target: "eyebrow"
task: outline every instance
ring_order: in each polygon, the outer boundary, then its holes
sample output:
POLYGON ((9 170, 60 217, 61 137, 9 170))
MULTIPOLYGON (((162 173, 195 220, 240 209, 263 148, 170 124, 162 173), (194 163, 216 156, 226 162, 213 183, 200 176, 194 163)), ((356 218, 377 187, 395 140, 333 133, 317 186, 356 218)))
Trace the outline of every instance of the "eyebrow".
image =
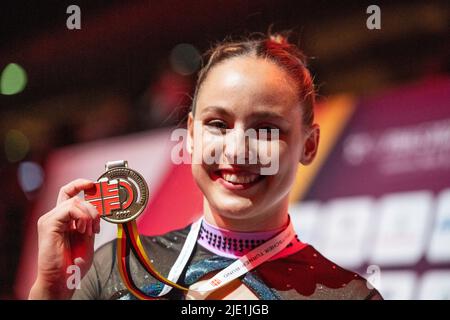
MULTIPOLYGON (((260 119, 275 118, 284 122, 289 122, 285 117, 275 112, 267 111, 257 111, 251 114, 251 119, 260 119)), ((229 111, 222 107, 218 106, 208 106, 208 107, 203 108, 202 113, 212 112, 216 112, 223 115, 230 116, 232 115, 229 111)))
POLYGON ((232 114, 224 108, 219 106, 206 106, 202 111, 202 113, 212 112, 216 112, 222 114, 230 116, 232 114))
POLYGON ((253 119, 261 119, 274 118, 287 122, 286 118, 283 116, 277 113, 268 111, 262 111, 260 112, 255 112, 252 116, 253 119))

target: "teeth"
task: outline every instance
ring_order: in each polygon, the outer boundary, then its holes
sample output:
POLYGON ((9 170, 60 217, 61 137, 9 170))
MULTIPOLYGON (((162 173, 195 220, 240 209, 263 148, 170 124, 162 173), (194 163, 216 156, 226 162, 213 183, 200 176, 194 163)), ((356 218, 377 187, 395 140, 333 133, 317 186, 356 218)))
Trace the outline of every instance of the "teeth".
POLYGON ((247 175, 249 174, 244 175, 232 174, 226 173, 222 173, 222 178, 229 182, 236 183, 250 183, 255 181, 259 176, 260 175, 255 174, 247 175))

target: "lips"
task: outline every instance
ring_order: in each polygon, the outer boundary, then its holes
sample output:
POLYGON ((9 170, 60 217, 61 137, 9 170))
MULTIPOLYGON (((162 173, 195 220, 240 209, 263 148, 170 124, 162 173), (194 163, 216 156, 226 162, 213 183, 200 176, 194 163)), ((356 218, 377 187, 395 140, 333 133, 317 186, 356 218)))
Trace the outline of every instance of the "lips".
POLYGON ((247 189, 253 186, 262 180, 265 177, 256 173, 244 170, 234 168, 230 169, 220 169, 215 171, 211 173, 211 178, 216 181, 220 183, 228 189, 233 190, 240 190, 247 189))

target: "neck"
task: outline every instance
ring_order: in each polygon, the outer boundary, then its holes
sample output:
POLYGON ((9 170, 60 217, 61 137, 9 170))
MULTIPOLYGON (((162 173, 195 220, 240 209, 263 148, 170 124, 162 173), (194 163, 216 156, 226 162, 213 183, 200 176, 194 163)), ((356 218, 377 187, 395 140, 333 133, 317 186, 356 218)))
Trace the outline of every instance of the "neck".
POLYGON ((229 217, 220 213, 209 205, 208 201, 204 197, 204 218, 210 225, 231 231, 242 232, 260 232, 278 230, 286 226, 288 222, 288 201, 286 201, 277 206, 271 207, 255 216, 247 218, 238 218, 229 217))
POLYGON ((232 258, 237 258, 247 254, 252 250, 269 240, 284 230, 286 226, 279 230, 252 232, 240 232, 232 231, 214 226, 203 220, 198 236, 197 243, 211 252, 217 255, 232 258))

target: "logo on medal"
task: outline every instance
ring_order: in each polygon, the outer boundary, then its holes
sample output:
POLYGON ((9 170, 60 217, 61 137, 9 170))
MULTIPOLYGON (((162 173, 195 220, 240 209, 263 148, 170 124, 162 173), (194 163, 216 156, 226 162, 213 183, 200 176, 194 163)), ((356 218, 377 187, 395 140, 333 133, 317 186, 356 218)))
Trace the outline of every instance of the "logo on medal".
POLYGON ((109 169, 101 176, 91 189, 85 191, 85 200, 95 206, 101 218, 109 222, 116 223, 124 223, 136 219, 144 210, 148 200, 149 193, 147 184, 141 175, 135 171, 126 167, 126 161, 124 166, 120 166, 109 169))

